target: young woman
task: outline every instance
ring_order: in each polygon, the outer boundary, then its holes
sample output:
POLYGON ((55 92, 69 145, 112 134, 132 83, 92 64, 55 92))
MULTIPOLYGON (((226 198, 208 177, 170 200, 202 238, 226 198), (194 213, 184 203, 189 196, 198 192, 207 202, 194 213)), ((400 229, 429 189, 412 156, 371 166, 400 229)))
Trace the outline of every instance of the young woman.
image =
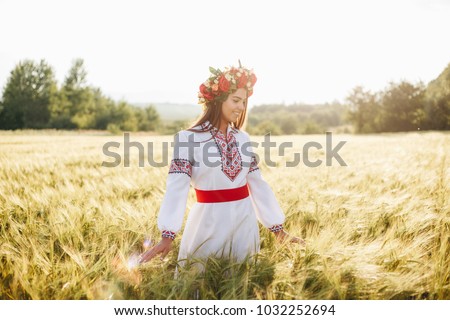
POLYGON ((141 255, 141 262, 147 262, 159 254, 164 258, 172 248, 172 241, 181 230, 190 184, 195 188, 197 201, 190 210, 181 241, 178 260, 183 261, 190 258, 206 258, 210 256, 235 259, 241 261, 259 251, 259 237, 258 220, 273 233, 279 241, 287 240, 298 243, 304 243, 302 239, 290 236, 282 227, 285 217, 271 189, 262 177, 257 164, 257 158, 252 152, 249 135, 240 129, 246 117, 248 97, 252 95, 256 77, 252 70, 241 67, 229 67, 222 71, 210 68, 211 76, 200 86, 199 103, 203 105, 204 112, 198 121, 191 128, 179 132, 175 139, 174 153, 167 180, 167 188, 158 217, 158 226, 162 234, 162 240, 141 255))

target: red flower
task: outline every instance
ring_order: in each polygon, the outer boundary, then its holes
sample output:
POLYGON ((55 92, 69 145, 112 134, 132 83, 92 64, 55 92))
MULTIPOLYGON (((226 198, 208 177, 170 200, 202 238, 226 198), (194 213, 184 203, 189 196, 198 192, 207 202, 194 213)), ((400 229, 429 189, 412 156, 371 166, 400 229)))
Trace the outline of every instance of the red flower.
POLYGON ((214 97, 213 93, 209 91, 207 87, 203 84, 201 84, 200 87, 200 91, 205 99, 208 100, 213 100, 214 98, 214 97))
POLYGON ((230 87, 230 83, 226 78, 224 75, 221 75, 219 79, 219 89, 223 92, 228 92, 230 87))
POLYGON ((238 88, 241 88, 246 87, 248 80, 247 76, 243 73, 238 80, 238 88))
POLYGON ((255 74, 251 74, 250 78, 251 86, 253 87, 257 80, 257 79, 255 74))

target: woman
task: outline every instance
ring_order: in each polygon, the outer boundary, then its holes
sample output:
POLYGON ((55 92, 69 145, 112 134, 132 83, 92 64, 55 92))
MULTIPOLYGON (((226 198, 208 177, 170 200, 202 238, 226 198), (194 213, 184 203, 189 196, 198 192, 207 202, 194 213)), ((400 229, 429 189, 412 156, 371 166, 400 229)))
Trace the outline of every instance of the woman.
POLYGON ((289 236, 283 229, 284 215, 270 187, 263 179, 257 165, 257 158, 251 153, 249 134, 240 130, 246 117, 248 97, 252 95, 256 77, 251 69, 230 67, 222 71, 210 68, 211 76, 200 86, 199 103, 203 105, 204 111, 202 116, 191 128, 179 132, 175 140, 174 154, 167 179, 167 190, 161 206, 158 218, 158 226, 162 233, 162 241, 141 255, 141 262, 146 262, 159 254, 164 258, 172 248, 172 241, 181 229, 190 183, 196 189, 197 201, 190 210, 181 242, 178 260, 183 261, 189 258, 205 258, 209 256, 231 258, 241 261, 259 251, 259 233, 257 220, 272 231, 280 242, 286 240, 298 243, 305 243, 301 239, 289 236))

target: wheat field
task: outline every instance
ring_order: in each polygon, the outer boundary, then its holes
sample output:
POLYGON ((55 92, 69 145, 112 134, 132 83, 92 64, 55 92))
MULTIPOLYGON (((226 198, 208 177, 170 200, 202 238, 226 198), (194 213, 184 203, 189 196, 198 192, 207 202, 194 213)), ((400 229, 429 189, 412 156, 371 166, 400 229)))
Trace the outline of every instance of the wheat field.
MULTIPOLYGON (((347 141, 339 153, 348 166, 341 166, 335 161, 329 166, 308 167, 302 163, 294 167, 286 167, 285 163, 309 141, 316 141, 325 146, 325 135, 285 136, 271 137, 277 143, 292 141, 294 147, 279 157, 275 148, 271 157, 277 164, 275 168, 260 163, 261 173, 271 186, 286 216, 286 229, 292 234, 306 239, 306 246, 278 244, 267 230, 261 227, 261 254, 243 263, 212 259, 206 261, 206 272, 200 275, 189 268, 181 269, 178 278, 173 278, 180 237, 175 240, 174 249, 165 260, 155 259, 147 264, 132 269, 128 257, 141 251, 144 242, 157 241, 160 236, 155 222, 164 192, 168 167, 139 166, 137 148, 132 149, 130 166, 104 167, 101 161, 111 161, 102 151, 103 144, 115 140, 123 145, 123 137, 94 132, 20 131, 0 132, 0 299, 334 299, 450 299, 450 165, 450 134, 442 132, 422 132, 370 135, 333 135, 333 145, 340 141, 347 141)), ((138 141, 147 148, 147 142, 154 142, 155 160, 161 160, 161 146, 164 141, 172 141, 173 137, 130 134, 132 141, 138 141)), ((325 159, 325 149, 312 150, 310 159, 325 159)), ((194 193, 191 189, 187 209, 195 202, 194 193)), ((251 138, 260 142, 263 136, 251 138)), ((256 148, 261 156, 264 150, 256 148)))

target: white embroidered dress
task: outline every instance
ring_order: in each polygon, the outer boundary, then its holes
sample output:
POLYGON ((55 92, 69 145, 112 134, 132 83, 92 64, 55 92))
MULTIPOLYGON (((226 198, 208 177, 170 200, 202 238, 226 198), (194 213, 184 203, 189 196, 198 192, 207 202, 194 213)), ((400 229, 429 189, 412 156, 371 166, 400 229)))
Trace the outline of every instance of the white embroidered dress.
POLYGON ((181 231, 190 184, 196 189, 205 190, 217 190, 238 188, 248 184, 250 196, 244 199, 226 202, 206 203, 195 202, 188 215, 180 246, 178 260, 182 261, 187 258, 204 258, 211 256, 233 258, 239 261, 258 252, 260 239, 257 221, 259 220, 264 226, 275 232, 281 230, 285 217, 270 187, 262 177, 249 145, 250 139, 247 133, 238 130, 229 125, 227 129, 227 138, 218 130, 207 122, 194 129, 205 128, 209 131, 199 133, 190 131, 181 131, 177 134, 179 143, 175 138, 174 154, 167 179, 166 192, 160 208, 158 219, 158 227, 165 237, 173 237, 181 231), (191 152, 180 142, 188 142, 189 136, 192 142, 200 142, 191 152))

